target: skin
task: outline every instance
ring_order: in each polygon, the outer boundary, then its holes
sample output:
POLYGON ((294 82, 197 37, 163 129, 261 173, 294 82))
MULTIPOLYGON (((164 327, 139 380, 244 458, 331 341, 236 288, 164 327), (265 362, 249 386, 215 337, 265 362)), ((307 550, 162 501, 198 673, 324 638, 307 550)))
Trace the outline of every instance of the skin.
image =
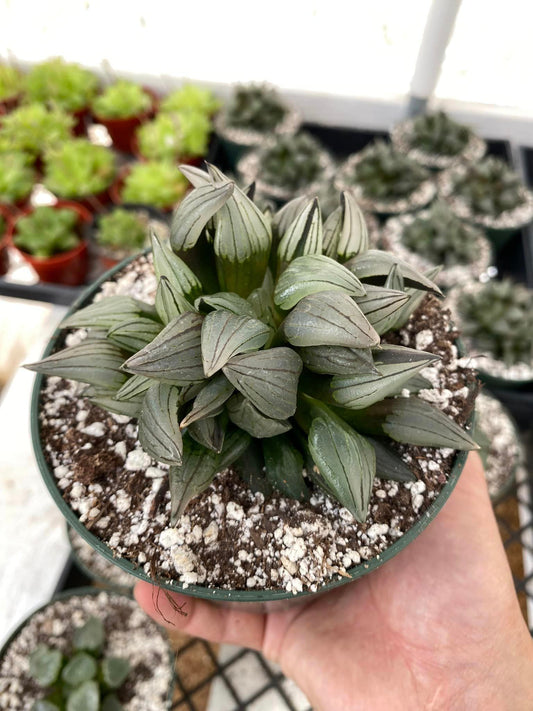
POLYGON ((134 593, 141 607, 161 625, 214 641, 237 644, 259 650, 268 658, 280 664, 285 674, 295 680, 307 695, 315 711, 478 711, 530 711, 533 707, 533 643, 518 605, 511 575, 486 488, 481 462, 476 454, 471 454, 454 492, 432 524, 400 554, 372 574, 325 595, 282 612, 257 614, 219 607, 211 603, 172 593, 172 602, 148 583, 139 582, 134 593), (173 605, 180 606, 187 616, 178 613, 173 605))

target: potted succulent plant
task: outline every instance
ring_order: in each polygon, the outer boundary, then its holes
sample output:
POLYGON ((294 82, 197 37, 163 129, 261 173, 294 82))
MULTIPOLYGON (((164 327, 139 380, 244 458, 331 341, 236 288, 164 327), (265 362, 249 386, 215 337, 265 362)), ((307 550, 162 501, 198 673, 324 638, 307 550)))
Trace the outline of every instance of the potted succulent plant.
POLYGON ((77 64, 65 62, 62 58, 56 57, 38 64, 31 68, 25 78, 25 92, 30 101, 47 104, 52 107, 59 107, 74 115, 75 121, 75 130, 77 134, 83 133, 85 126, 85 119, 89 112, 90 105, 97 92, 98 86, 98 80, 95 74, 77 64))
POLYGON ((173 676, 168 645, 163 632, 138 607, 130 598, 114 593, 93 589, 76 590, 58 596, 34 613, 20 625, 0 652, 0 696, 7 704, 4 708, 38 711, 125 711, 142 708, 154 711, 166 711, 169 707, 173 676))
POLYGON ((410 158, 399 152, 390 144, 377 140, 361 151, 349 157, 341 167, 337 175, 336 186, 339 190, 352 189, 363 208, 376 213, 385 215, 396 214, 416 210, 430 202, 435 193, 435 186, 428 171, 410 158))
POLYGON ((502 247, 513 233, 533 219, 533 193, 525 187, 517 173, 499 158, 489 156, 475 163, 453 167, 439 176, 439 193, 450 205, 452 209, 460 218, 468 221, 484 229, 496 248, 502 247))
POLYGON ((433 113, 421 115, 398 124, 391 132, 392 143, 396 149, 427 168, 441 170, 449 167, 460 162, 473 162, 482 158, 486 151, 486 143, 467 126, 454 121, 443 110, 433 113))
POLYGON ((97 585, 102 586, 130 595, 135 583, 135 578, 121 570, 120 567, 107 560, 103 557, 82 538, 72 527, 67 524, 67 537, 70 545, 71 555, 76 565, 87 578, 97 585))
POLYGON ((506 279, 482 284, 467 284, 451 292, 449 302, 463 333, 465 344, 471 354, 472 363, 479 371, 481 379, 491 386, 504 389, 522 388, 533 381, 533 291, 522 284, 506 279))
POLYGON ((272 140, 265 142, 261 149, 247 153, 239 162, 237 168, 245 183, 255 183, 258 192, 267 197, 284 203, 302 193, 316 194, 320 183, 331 178, 334 171, 333 160, 320 143, 309 134, 302 132, 294 135, 281 135, 272 140))
POLYGON ((187 183, 176 164, 163 161, 149 161, 142 163, 137 163, 125 169, 113 186, 111 192, 111 197, 116 205, 121 203, 153 206, 165 212, 169 212, 182 198, 187 188, 187 183))
POLYGON ((492 502, 496 504, 509 494, 515 482, 516 469, 524 462, 524 453, 516 424, 506 409, 497 399, 482 391, 478 396, 476 403, 476 415, 474 433, 474 438, 480 447, 479 453, 483 461, 486 480, 492 502))
POLYGON ((112 184, 116 174, 115 154, 106 147, 93 144, 86 139, 78 138, 66 142, 54 149, 47 152, 45 156, 45 168, 43 180, 44 186, 61 199, 75 199, 94 211, 99 209, 109 201, 108 189, 112 184))
POLYGON ((26 208, 12 223, 8 238, 9 245, 18 250, 21 255, 33 268, 41 281, 75 286, 84 283, 88 269, 88 254, 87 243, 83 236, 84 228, 91 222, 91 214, 81 204, 65 201, 58 201, 55 205, 26 208))
POLYGON ((36 175, 35 171, 31 165, 31 158, 28 154, 18 151, 0 152, 0 204, 22 207, 27 201, 32 191, 36 179, 36 175))
POLYGON ((155 95, 146 89, 132 82, 124 80, 120 80, 109 86, 92 101, 91 109, 94 120, 106 127, 116 149, 129 152, 132 150, 132 142, 137 128, 152 115, 156 101, 155 95))
POLYGON ((260 147, 265 138, 273 135, 294 134, 299 128, 301 121, 299 114, 285 103, 275 89, 267 84, 236 85, 231 97, 219 112, 215 120, 215 130, 221 139, 232 168, 236 166, 239 159, 247 149, 260 147))
POLYGON ((351 194, 343 194, 340 208, 323 226, 317 200, 290 204, 269 220, 239 188, 212 165, 207 173, 184 165, 183 170, 195 187, 174 213, 170 246, 153 239, 153 256, 139 257, 105 276, 77 303, 52 339, 41 362, 28 367, 38 372, 32 408, 34 442, 40 468, 52 495, 69 521, 98 551, 138 577, 209 599, 247 601, 279 600, 330 589, 375 569, 413 539, 439 510, 456 481, 473 441, 465 429, 475 396, 475 375, 457 359, 454 329, 434 294, 441 293, 432 281, 395 257, 369 248, 365 222, 351 194), (203 269, 202 282, 179 256, 196 252, 203 269))
POLYGON ((7 238, 7 234, 10 228, 10 224, 12 217, 10 210, 5 206, 0 203, 0 277, 7 273, 9 266, 7 238))
POLYGON ((178 113, 161 113, 154 119, 137 128, 135 150, 142 159, 161 161, 162 160, 198 164, 207 153, 212 126, 209 118, 206 114, 194 111, 183 111, 178 113))
POLYGON ((31 155, 35 159, 40 158, 47 150, 59 146, 72 137, 71 130, 74 122, 69 115, 59 108, 49 108, 37 103, 22 105, 3 118, 0 127, 0 149, 5 150, 12 150, 23 151, 31 155))
POLYGON ((161 102, 160 107, 161 112, 171 113, 187 111, 194 111, 205 115, 211 117, 216 113, 220 106, 220 101, 210 90, 202 88, 193 84, 184 84, 182 87, 167 94, 161 102))
POLYGON ((390 218, 384 225, 381 235, 383 248, 394 253, 423 271, 427 270, 439 265, 443 267, 436 280, 441 287, 448 288, 475 280, 479 280, 482 275, 486 275, 491 263, 491 247, 483 232, 459 219, 443 201, 436 201, 428 209, 413 213, 390 218))
POLYGON ((5 64, 0 64, 0 114, 6 113, 12 110, 17 104, 23 89, 23 75, 16 67, 5 64))

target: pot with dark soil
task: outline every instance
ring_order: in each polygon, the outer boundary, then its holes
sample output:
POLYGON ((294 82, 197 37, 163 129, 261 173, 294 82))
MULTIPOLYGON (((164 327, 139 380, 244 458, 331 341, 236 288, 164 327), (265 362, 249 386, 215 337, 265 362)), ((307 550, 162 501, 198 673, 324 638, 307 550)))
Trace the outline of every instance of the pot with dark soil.
POLYGON ((100 592, 94 589, 80 589, 58 596, 34 613, 18 627, 0 652, 0 706, 4 709, 35 711, 58 711, 62 709, 92 711, 147 711, 166 711, 169 707, 173 676, 170 652, 165 634, 138 607, 130 598, 110 592, 100 592))
POLYGON ((67 535, 71 550, 71 555, 77 567, 95 584, 121 592, 125 594, 131 594, 135 582, 135 578, 122 570, 121 568, 103 557, 80 536, 71 526, 67 525, 67 535))
POLYGON ((353 195, 344 193, 340 207, 323 226, 317 200, 290 203, 271 219, 213 165, 207 173, 187 166, 181 168, 195 187, 174 213, 170 245, 153 240, 153 253, 121 265, 90 288, 51 339, 43 361, 28 367, 38 372, 32 408, 34 443, 39 465, 51 493, 71 525, 102 554, 139 578, 212 600, 262 602, 298 598, 335 587, 374 570, 414 539, 440 510, 458 478, 469 449, 477 447, 467 432, 476 392, 475 375, 460 358, 448 312, 440 307, 438 286, 395 256, 368 248, 368 233, 353 195), (178 255, 200 266, 193 272, 178 255))

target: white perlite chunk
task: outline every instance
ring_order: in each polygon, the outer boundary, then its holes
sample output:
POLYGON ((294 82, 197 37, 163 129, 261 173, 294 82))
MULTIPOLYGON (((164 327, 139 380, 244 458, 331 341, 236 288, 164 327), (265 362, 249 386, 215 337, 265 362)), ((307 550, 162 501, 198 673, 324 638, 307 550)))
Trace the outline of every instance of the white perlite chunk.
POLYGON ((96 437, 102 437, 106 432, 106 427, 104 423, 100 422, 94 422, 89 425, 81 430, 85 434, 96 437))
POLYGON ((434 338, 433 333, 430 329, 425 329, 418 332, 415 338, 416 348, 419 350, 425 350, 432 343, 434 338))
POLYGON ((135 471, 143 469, 150 467, 152 461, 150 456, 143 451, 143 450, 139 448, 132 451, 128 453, 125 464, 125 468, 130 471, 135 471))

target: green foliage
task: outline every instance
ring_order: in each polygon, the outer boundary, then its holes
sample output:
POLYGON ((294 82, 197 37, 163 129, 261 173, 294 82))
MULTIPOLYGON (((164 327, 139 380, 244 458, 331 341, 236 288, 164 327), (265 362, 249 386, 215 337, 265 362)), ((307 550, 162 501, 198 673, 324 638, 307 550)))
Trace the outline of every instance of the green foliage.
POLYGON ((40 645, 30 654, 30 675, 38 685, 46 691, 45 697, 35 702, 30 711, 107 711, 121 711, 122 707, 114 693, 122 687, 130 672, 130 665, 126 659, 104 655, 105 635, 103 623, 99 618, 92 617, 82 626, 73 630, 73 652, 65 656, 58 650, 50 648, 45 645, 40 645))
POLYGON ((182 198, 187 186, 186 182, 176 165, 166 162, 148 161, 147 163, 136 163, 126 177, 122 191, 122 198, 124 202, 150 205, 165 209, 173 206, 182 198))
POLYGON ((495 157, 489 156, 475 163, 469 164, 465 167, 464 173, 453 177, 453 189, 452 196, 460 197, 468 206, 474 215, 478 214, 483 216, 496 217, 521 205, 525 201, 522 192, 523 186, 519 175, 502 160, 495 157))
POLYGON ((146 112, 151 108, 152 102, 150 95, 145 92, 142 87, 132 82, 124 80, 118 80, 117 82, 107 87, 100 95, 96 97, 92 103, 92 111, 98 117, 113 119, 118 118, 128 118, 140 115, 146 112))
POLYGON ((47 108, 43 105, 36 103, 32 103, 17 108, 3 118, 0 127, 0 150, 11 150, 24 151, 35 157, 52 148, 57 147, 71 138, 71 129, 73 125, 73 119, 60 108, 47 108))
POLYGON ((54 58, 36 65, 30 70, 25 79, 26 92, 31 101, 46 103, 52 106, 57 106, 71 112, 81 109, 89 105, 96 93, 98 86, 98 80, 92 72, 76 64, 68 63, 60 58, 54 58))
POLYGON ((154 119, 146 123, 137 130, 137 138, 140 152, 146 158, 156 160, 176 160, 181 157, 192 156, 202 156, 206 154, 211 130, 211 122, 206 114, 195 111, 184 111, 171 113, 161 113, 154 119))
POLYGON ((211 116, 217 111, 220 106, 220 102, 214 94, 209 89, 204 89, 192 84, 185 84, 181 88, 170 93, 161 101, 160 107, 160 111, 171 113, 190 111, 198 112, 207 116, 211 116))
POLYGON ((464 150, 472 135, 471 130, 466 126, 454 121, 443 110, 432 114, 422 115, 414 119, 412 126, 412 133, 409 139, 411 147, 419 149, 427 153, 449 156, 457 156, 464 150))
POLYGON ((36 177, 35 172, 31 165, 31 158, 25 153, 12 151, 14 152, 0 152, 0 203, 15 203, 28 197, 32 190, 36 177))
POLYGON ((28 215, 19 219, 16 224, 16 233, 13 241, 18 248, 38 258, 48 258, 75 248, 81 242, 76 230, 78 215, 74 211, 67 208, 58 209, 48 206, 41 206, 36 208, 28 215))
MULTIPOLYGON (((404 481, 412 478, 403 461, 386 446, 387 438, 434 447, 476 448, 474 442, 453 420, 426 403, 406 409, 404 403, 418 398, 395 398, 404 387, 416 391, 420 384, 420 370, 437 359, 430 353, 381 343, 380 335, 403 324, 427 292, 441 293, 431 280, 392 255, 369 249, 360 211, 351 192, 345 193, 326 230, 317 200, 297 199, 268 221, 253 202, 213 165, 206 172, 185 168, 195 187, 174 213, 170 246, 153 239, 154 266, 158 285, 154 312, 132 299, 112 296, 75 313, 62 325, 90 327, 90 345, 71 347, 29 367, 40 372, 87 381, 89 370, 95 387, 104 388, 109 409, 126 404, 138 413, 141 446, 150 456, 170 466, 171 518, 174 523, 192 498, 208 487, 216 473, 231 465, 251 485, 268 494, 274 486, 285 495, 304 500, 309 494, 309 480, 303 476, 303 462, 310 479, 364 521, 375 474, 404 481), (187 264, 195 253, 203 263, 211 263, 219 278, 215 289, 206 290, 187 264), (137 352, 111 344, 118 326, 145 343, 137 352), (101 351, 99 372, 86 366, 95 360, 95 347, 101 351), (420 419, 431 420, 431 432, 420 434, 420 419), (158 333, 148 342, 151 330, 158 333)), ((86 395, 98 402, 93 388, 86 395)))
POLYGON ((491 281, 474 290, 458 292, 457 305, 460 316, 463 333, 471 339, 476 350, 489 353, 496 359, 504 361, 509 366, 519 362, 533 363, 533 290, 507 279, 502 281, 491 281))
POLYGON ((99 194, 108 188, 113 181, 116 171, 114 154, 108 148, 90 143, 87 139, 78 138, 67 141, 55 149, 49 151, 45 157, 44 185, 55 194, 64 198, 81 198, 99 194))
POLYGON ((23 76, 19 70, 12 66, 4 64, 0 64, 0 101, 4 101, 15 97, 22 91, 23 83, 23 76))
POLYGON ((441 264, 446 268, 452 267, 459 264, 472 264, 478 256, 478 244, 474 237, 472 229, 456 216, 444 202, 435 202, 423 217, 420 213, 414 216, 414 220, 403 228, 401 239, 402 243, 409 249, 434 264, 441 264))
POLYGON ((389 200, 406 199, 429 177, 428 171, 404 155, 396 151, 391 145, 381 141, 377 141, 361 151, 361 159, 354 167, 352 175, 347 177, 355 184, 360 185, 365 196, 372 199, 385 201, 389 200))
POLYGON ((322 147, 313 137, 306 133, 300 133, 293 136, 278 136, 275 143, 261 151, 259 160, 261 180, 268 184, 284 188, 291 191, 296 191, 309 185, 321 177, 323 170, 321 162, 321 156, 324 152, 322 147))
POLYGON ((227 124, 232 127, 245 129, 265 133, 273 132, 286 116, 287 110, 277 93, 275 89, 263 85, 252 84, 245 86, 238 86, 229 101, 224 108, 227 124))
POLYGON ((113 250, 126 250, 133 253, 142 249, 147 240, 148 227, 146 219, 141 215, 122 208, 117 208, 100 218, 98 228, 96 232, 96 239, 99 244, 113 250))

